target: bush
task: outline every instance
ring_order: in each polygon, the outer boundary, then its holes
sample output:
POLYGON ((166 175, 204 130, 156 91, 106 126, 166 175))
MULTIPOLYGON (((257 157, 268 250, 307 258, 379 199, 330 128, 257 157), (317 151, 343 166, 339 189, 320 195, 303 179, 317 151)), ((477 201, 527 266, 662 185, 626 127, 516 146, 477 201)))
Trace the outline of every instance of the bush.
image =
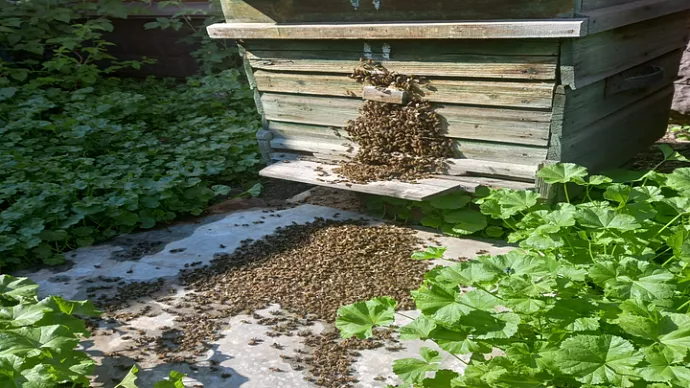
POLYGON ((124 80, 106 77, 123 66, 140 67, 139 61, 120 62, 105 53, 109 43, 102 38, 103 31, 113 30, 109 18, 126 16, 124 5, 120 1, 38 0, 18 3, 0 2, 0 98, 0 187, 0 266, 37 263, 54 264, 63 261, 61 252, 172 219, 180 214, 200 214, 212 197, 229 193, 228 183, 242 183, 255 175, 258 155, 253 135, 260 124, 249 88, 243 83, 237 70, 229 70, 183 81, 152 79, 124 80))
MULTIPOLYGON (((567 202, 551 205, 541 202, 536 194, 509 190, 495 190, 477 201, 483 214, 502 221, 510 231, 511 241, 520 243, 521 248, 504 255, 480 257, 476 260, 431 270, 420 288, 412 293, 421 316, 399 330, 403 339, 429 339, 467 365, 463 374, 450 370, 439 370, 439 352, 424 347, 421 359, 400 359, 393 364, 394 372, 404 380, 407 387, 461 387, 484 388, 533 387, 575 388, 614 387, 685 387, 690 376, 688 361, 690 346, 690 202, 690 168, 681 168, 668 175, 651 172, 619 174, 615 177, 589 176, 584 168, 569 164, 559 164, 542 169, 538 174, 547 182, 564 186, 567 202), (582 187, 582 200, 574 200, 567 185, 582 187), (471 354, 468 362, 458 356, 471 354)), ((337 324, 344 336, 368 337, 374 326, 393 324, 395 301, 385 297, 340 308, 337 324)), ((419 259, 439 257, 443 249, 430 249, 415 256, 419 259)), ((663 147, 667 161, 683 158, 663 147)))

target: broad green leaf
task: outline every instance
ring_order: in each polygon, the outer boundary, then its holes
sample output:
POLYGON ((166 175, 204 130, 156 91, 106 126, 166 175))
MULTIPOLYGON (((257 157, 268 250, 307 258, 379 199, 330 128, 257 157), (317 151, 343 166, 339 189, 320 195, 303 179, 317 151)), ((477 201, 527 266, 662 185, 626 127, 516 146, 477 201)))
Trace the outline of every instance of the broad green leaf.
POLYGON ((511 312, 491 313, 484 311, 474 311, 460 319, 460 324, 469 326, 472 325, 473 329, 472 335, 478 339, 505 339, 510 338, 517 333, 519 325, 521 321, 519 315, 511 312))
POLYGON ((677 161, 690 162, 690 160, 678 152, 673 149, 670 145, 662 143, 663 144, 656 144, 655 147, 661 150, 664 156, 664 160, 669 161, 677 161))
POLYGON ((433 378, 425 378, 423 381, 422 386, 426 388, 447 388, 452 386, 451 382, 459 376, 459 374, 453 371, 449 370, 438 370, 435 374, 433 378))
POLYGON ((690 195, 690 168, 676 168, 672 173, 667 176, 666 185, 671 188, 677 191, 681 195, 685 196, 690 195))
POLYGON ((643 357, 629 342, 622 338, 611 335, 580 335, 566 339, 562 344, 556 355, 555 366, 564 373, 573 376, 579 381, 589 384, 610 384, 616 386, 620 386, 627 376, 635 376, 635 371, 634 367, 642 361, 643 357))
POLYGON ((601 230, 611 230, 628 231, 635 230, 641 227, 641 226, 633 216, 618 213, 612 210, 606 209, 587 208, 581 209, 576 213, 576 218, 580 224, 585 227, 601 230))
POLYGON ((31 298, 36 296, 39 286, 28 278, 18 278, 8 275, 0 275, 0 295, 3 297, 17 299, 31 298))
POLYGON ((490 282, 497 278, 497 271, 489 271, 485 266, 478 262, 467 262, 448 267, 444 267, 438 271, 436 279, 439 282, 444 282, 465 287, 490 282))
POLYGON ((175 371, 170 371, 169 375, 167 380, 159 381, 154 384, 154 388, 185 388, 184 384, 183 384, 182 380, 186 375, 182 373, 175 371))
POLYGON ((477 211, 469 209, 461 209, 445 214, 444 221, 455 225, 452 228, 455 233, 465 235, 469 235, 482 230, 487 226, 487 221, 485 216, 481 213, 477 211))
POLYGON ((393 323, 395 318, 395 309, 397 302, 389 297, 378 297, 365 302, 360 302, 339 308, 337 312, 336 327, 340 330, 342 338, 349 338, 355 335, 358 339, 372 337, 374 326, 387 326, 393 323))
POLYGON ((609 261, 596 262, 589 271, 590 278, 597 284, 607 289, 610 295, 621 299, 636 298, 648 301, 656 301, 671 298, 676 288, 671 282, 673 274, 662 268, 646 262, 629 258, 619 262, 609 261))
POLYGON ((424 340, 428 338, 431 332, 436 328, 436 324, 431 320, 427 318, 423 315, 422 315, 410 323, 400 328, 400 339, 405 340, 420 339, 424 340))
POLYGON ((411 258, 414 260, 426 260, 441 259, 447 248, 443 247, 437 247, 431 246, 422 251, 417 251, 412 254, 411 258))
POLYGON ((660 324, 660 335, 658 339, 660 343, 665 345, 676 353, 685 355, 690 349, 690 316, 683 314, 674 314, 666 313, 663 314, 664 318, 660 324))
POLYGON ((440 209, 448 210, 461 209, 465 207, 471 200, 470 196, 454 193, 431 199, 428 203, 435 208, 440 209))
POLYGON ((257 197, 261 194, 263 187, 264 186, 259 183, 257 183, 254 185, 248 190, 245 192, 247 193, 252 197, 257 197))
POLYGON ((572 182, 577 183, 582 183, 584 178, 589 174, 586 168, 570 163, 558 163, 541 168, 537 173, 537 176, 543 179, 545 183, 551 184, 562 183, 568 183, 572 182))
POLYGON ((462 293, 455 287, 447 287, 432 284, 428 287, 424 286, 418 290, 413 292, 413 297, 418 308, 426 315, 438 322, 448 325, 453 325, 459 321, 464 316, 475 310, 486 311, 493 311, 498 304, 498 300, 493 295, 481 290, 473 290, 466 293, 462 293))
POLYGON ((96 309, 92 302, 87 300, 85 301, 78 301, 66 300, 61 297, 57 296, 53 296, 52 299, 63 313, 73 315, 74 314, 92 317, 98 316, 102 313, 97 309, 96 309))
POLYGON ((622 204, 627 203, 630 199, 631 194, 632 190, 630 186, 625 184, 620 183, 616 183, 608 186, 605 191, 603 195, 605 199, 616 202, 622 204))
POLYGON ((690 380, 690 370, 683 362, 683 358, 679 356, 669 349, 657 344, 656 344, 644 349, 645 359, 649 365, 643 367, 640 374, 646 381, 655 382, 672 382, 680 385, 685 384, 690 380))
POLYGON ((614 181, 610 178, 606 176, 598 175, 590 175, 588 179, 588 184, 594 186, 599 186, 604 184, 608 184, 614 181))
POLYGON ((436 371, 440 368, 438 362, 440 362, 442 358, 437 351, 425 347, 420 350, 423 359, 407 358, 396 360, 394 361, 393 368, 394 373, 400 377, 404 382, 413 383, 421 383, 425 378, 427 373, 436 371))

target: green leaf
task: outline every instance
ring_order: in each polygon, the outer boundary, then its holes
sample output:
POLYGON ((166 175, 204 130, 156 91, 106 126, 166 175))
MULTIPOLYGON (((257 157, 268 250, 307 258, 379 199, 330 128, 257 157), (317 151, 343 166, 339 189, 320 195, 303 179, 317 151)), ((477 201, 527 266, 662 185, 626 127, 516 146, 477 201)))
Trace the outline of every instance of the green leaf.
POLYGON ((231 189, 229 186, 221 185, 215 185, 210 188, 214 191, 214 192, 216 196, 223 196, 228 194, 231 189))
POLYGON ((133 365, 131 369, 130 369, 128 373, 119 384, 114 387, 116 388, 139 388, 136 384, 137 376, 137 374, 139 370, 137 366, 133 365))
POLYGON ((661 150, 664 156, 664 161, 677 161, 690 162, 687 158, 678 152, 673 149, 670 145, 661 143, 663 144, 655 144, 655 147, 661 150))
POLYGON ((342 338, 348 338, 355 336, 360 339, 372 337, 374 326, 387 326, 393 323, 395 319, 395 309, 397 302, 389 297, 378 297, 365 302, 360 302, 339 308, 337 312, 336 327, 340 330, 342 338))
POLYGON ((683 358, 678 356, 675 352, 658 344, 654 344, 644 350, 645 360, 649 365, 643 367, 640 374, 646 381, 655 382, 670 382, 681 385, 690 381, 690 369, 686 367, 683 362, 683 358))
POLYGON ((0 275, 0 294, 2 297, 20 300, 27 298, 31 298, 36 297, 39 286, 28 278, 18 278, 8 275, 0 275))
POLYGON ((96 309, 92 302, 87 300, 83 301, 78 301, 66 300, 61 297, 57 296, 53 296, 49 298, 51 298, 56 304, 59 308, 61 312, 71 315, 75 314, 84 316, 95 317, 100 315, 102 312, 96 309))
POLYGON ((435 374, 433 378, 425 378, 423 381, 422 386, 426 388, 446 388, 452 386, 452 380, 456 379, 460 375, 454 371, 448 370, 438 370, 435 374))
POLYGON ((67 239, 68 235, 67 231, 63 230, 43 230, 39 235, 42 240, 47 241, 53 242, 60 241, 67 239))
POLYGON ((623 299, 634 298, 646 301, 658 301, 673 297, 676 287, 670 283, 674 276, 669 271, 649 263, 631 258, 626 258, 619 262, 609 261, 596 262, 589 271, 589 277, 597 284, 605 288, 611 296, 623 299))
POLYGON ((472 198, 470 196, 454 193, 431 199, 428 203, 435 208, 440 209, 449 210, 460 209, 464 208, 468 204, 469 204, 472 198))
POLYGON ((245 192, 247 193, 252 197, 257 197, 261 194, 263 187, 260 183, 257 183, 254 185, 248 190, 245 192))
POLYGON ((558 163, 541 168, 537 173, 537 176, 543 179, 545 183, 551 184, 562 183, 568 183, 572 182, 577 183, 582 183, 584 178, 589 174, 586 168, 570 163, 558 163))
POLYGON ((427 373, 437 371, 439 368, 439 363, 442 359, 438 352, 424 346, 420 351, 423 359, 407 358, 396 360, 394 361, 393 368, 394 373, 400 377, 404 382, 413 383, 421 383, 425 378, 427 373))
POLYGON ((457 288, 432 284, 428 287, 424 286, 412 294, 417 306, 426 315, 438 322, 451 326, 457 323, 463 316, 475 311, 489 311, 493 312, 498 303, 498 301, 496 297, 483 290, 474 290, 464 293, 460 293, 457 288))
POLYGON ((400 328, 400 339, 405 340, 420 339, 424 340, 428 338, 431 332, 436 328, 436 324, 434 322, 423 315, 422 315, 410 323, 400 328))
POLYGON ((641 226, 633 216, 625 214, 620 214, 610 209, 592 208, 587 208, 581 209, 576 213, 576 219, 582 226, 601 230, 609 230, 628 231, 635 230, 641 227, 641 226))
POLYGON ((682 195, 689 195, 690 191, 690 168, 676 168, 671 174, 667 175, 666 185, 671 188, 677 191, 682 195))
POLYGON ((636 376, 634 367, 642 361, 642 354, 636 351, 632 344, 624 339, 613 335, 579 335, 563 341, 556 355, 555 366, 564 373, 575 377, 578 381, 589 384, 609 384, 617 386, 628 380, 627 376, 636 376))
POLYGON ((5 88, 0 88, 0 101, 3 101, 8 99, 14 96, 16 93, 18 89, 14 87, 3 87, 5 88))
POLYGON ((443 247, 437 247, 431 246, 426 248, 426 250, 422 251, 417 251, 412 254, 411 258, 414 260, 426 260, 441 259, 447 248, 443 247))
POLYGON ((468 235, 483 230, 487 225, 486 217, 481 213, 475 210, 469 209, 461 209, 448 213, 444 216, 444 220, 449 223, 454 224, 453 229, 454 232, 459 234, 468 235))
POLYGON ((170 371, 169 375, 167 380, 159 381, 154 384, 154 388, 185 388, 184 384, 183 384, 182 380, 186 375, 182 373, 175 371, 170 371))

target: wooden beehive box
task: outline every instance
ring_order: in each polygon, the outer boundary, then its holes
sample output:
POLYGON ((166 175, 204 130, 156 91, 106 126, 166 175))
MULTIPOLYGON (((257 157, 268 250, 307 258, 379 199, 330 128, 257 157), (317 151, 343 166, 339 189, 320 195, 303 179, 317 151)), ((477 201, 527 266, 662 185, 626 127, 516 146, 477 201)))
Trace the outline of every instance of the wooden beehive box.
POLYGON ((421 200, 452 190, 472 190, 479 185, 548 190, 534 178, 539 167, 554 162, 575 162, 596 171, 620 165, 664 135, 681 53, 687 43, 690 26, 690 0, 434 0, 430 1, 406 0, 224 0, 225 22, 208 27, 210 37, 238 39, 245 57, 245 66, 265 126, 258 136, 264 158, 273 162, 292 158, 292 163, 274 163, 262 171, 262 175, 376 194, 421 200), (363 103, 363 85, 347 77, 362 58, 374 59, 393 71, 427 77, 432 87, 425 90, 424 98, 434 103, 445 122, 445 135, 456 140, 457 155, 450 160, 447 174, 415 183, 379 182, 365 185, 330 183, 315 172, 316 165, 327 169, 357 149, 343 137, 347 121, 356 118, 363 103))

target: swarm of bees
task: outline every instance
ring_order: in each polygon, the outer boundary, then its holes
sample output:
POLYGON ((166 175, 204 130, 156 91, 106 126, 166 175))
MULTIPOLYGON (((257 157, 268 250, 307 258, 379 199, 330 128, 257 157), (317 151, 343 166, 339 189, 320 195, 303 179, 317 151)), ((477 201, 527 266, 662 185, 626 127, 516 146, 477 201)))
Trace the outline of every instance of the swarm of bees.
POLYGON ((359 183, 395 179, 412 182, 436 173, 442 173, 446 167, 445 159, 453 155, 452 140, 442 136, 442 120, 429 102, 422 101, 420 85, 425 81, 418 77, 403 75, 388 71, 380 64, 368 59, 349 77, 361 83, 365 83, 381 88, 394 88, 407 92, 409 103, 402 105, 372 101, 365 102, 358 118, 351 122, 344 128, 350 138, 359 146, 357 154, 350 161, 343 161, 335 172, 347 178, 349 182, 359 183))

